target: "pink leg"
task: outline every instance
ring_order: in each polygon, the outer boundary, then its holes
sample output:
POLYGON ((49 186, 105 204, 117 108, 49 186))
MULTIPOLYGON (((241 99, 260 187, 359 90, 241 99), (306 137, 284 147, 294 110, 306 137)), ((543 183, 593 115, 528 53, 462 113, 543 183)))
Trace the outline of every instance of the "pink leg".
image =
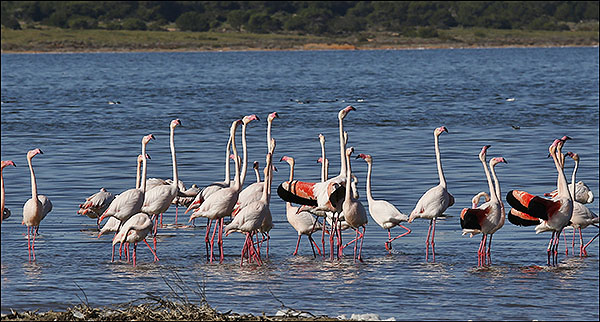
POLYGON ((112 250, 111 262, 114 262, 115 248, 116 244, 115 246, 113 243, 112 250))
POLYGON ((429 242, 431 230, 433 221, 433 219, 432 219, 429 226, 426 241, 426 263, 428 260, 428 256, 429 248, 430 240, 429 242))
POLYGON ((212 236, 210 240, 210 257, 209 262, 211 262, 212 264, 214 254, 213 250, 214 242, 215 235, 217 231, 219 226, 220 220, 217 219, 214 227, 213 230, 212 236))
MULTIPOLYGON (((321 250, 319 248, 317 244, 314 240, 311 235, 308 235, 309 241, 313 244, 315 245, 313 246, 316 247, 319 254, 320 256, 321 254, 321 250)), ((314 248, 313 249, 313 254, 314 252, 314 248)), ((314 254, 315 256, 316 259, 316 254, 314 254)))
POLYGON ((162 223, 163 219, 163 215, 161 212, 160 217, 160 226, 162 229, 163 225, 162 223))
POLYGON ((207 260, 209 260, 209 241, 210 229, 212 222, 210 219, 207 219, 206 232, 205 236, 206 252, 207 260))
MULTIPOLYGON (((577 229, 579 230, 580 244, 580 257, 582 257, 583 253, 583 241, 581 228, 577 229)), ((573 240, 573 250, 574 248, 574 238, 573 240)), ((575 233, 575 228, 574 231, 575 233)), ((573 252, 574 254, 574 249, 573 252)))
MULTIPOLYGON (((390 247, 391 250, 391 242, 406 235, 411 233, 411 230, 408 228, 402 225, 398 225, 398 226, 403 228, 407 231, 397 236, 392 239, 389 239, 390 247)), ((388 235, 391 236, 390 234, 390 230, 388 228, 388 235)))
POLYGON ((154 256, 154 261, 159 261, 159 259, 154 251, 150 246, 144 238, 144 242, 148 247, 154 256))
MULTIPOLYGON (((363 262, 362 255, 362 250, 364 238, 364 235, 366 231, 366 226, 363 226, 363 231, 360 237, 361 239, 361 243, 359 251, 358 256, 359 261, 363 262)), ((357 242, 358 244, 358 241, 357 242)))
POLYGON ((432 235, 431 240, 431 245, 433 258, 433 262, 435 262, 435 244, 434 240, 435 234, 436 218, 434 218, 433 221, 432 235))
POLYGON ((223 232, 224 218, 222 218, 220 219, 219 232, 219 237, 218 242, 219 246, 220 262, 222 263, 224 258, 223 245, 223 240, 222 235, 223 237, 223 232))
MULTIPOLYGON (((568 256, 568 247, 566 238, 566 234, 563 234, 564 241, 565 245, 565 255, 568 256)), ((575 233, 575 229, 573 229, 574 234, 575 233)), ((563 230, 564 232, 564 227, 563 230)), ((573 236, 574 238, 574 235, 573 236)))
POLYGON ((31 248, 32 248, 33 261, 37 260, 36 259, 35 254, 35 242, 36 238, 37 226, 36 229, 33 234, 33 239, 31 248))
POLYGON ((28 248, 29 262, 31 262, 31 250, 30 233, 31 227, 29 226, 27 226, 27 232, 28 244, 28 248))
MULTIPOLYGON (((331 226, 331 230, 329 238, 330 242, 330 260, 333 260, 334 258, 334 240, 333 242, 334 236, 336 221, 336 220, 334 217, 333 221, 333 225, 331 226)), ((335 214, 334 215, 335 217, 335 214)))
POLYGON ((492 239, 493 235, 489 235, 489 241, 487 253, 488 261, 488 265, 492 265, 491 258, 491 247, 492 239))
POLYGON ((302 235, 298 234, 297 244, 295 250, 292 255, 295 256, 297 255, 298 250, 301 237, 301 236, 302 235))
POLYGON ((325 238, 326 224, 325 226, 326 220, 324 216, 323 220, 322 229, 322 247, 323 251, 322 253, 323 259, 325 256, 325 248, 324 244, 325 242, 325 238))
POLYGON ((178 212, 178 206, 176 203, 176 213, 175 222, 175 226, 177 226, 178 212))
POLYGON ((244 243, 241 254, 241 258, 240 267, 244 266, 243 265, 244 256, 248 245, 248 234, 246 234, 245 242, 244 243))
POLYGON ((583 246, 583 255, 586 256, 587 256, 587 252, 586 249, 599 235, 600 234, 596 234, 590 241, 583 246))
POLYGON ((354 231, 356 231, 355 236, 355 241, 356 241, 354 245, 354 249, 353 256, 355 262, 356 262, 357 256, 357 247, 359 235, 359 231, 358 228, 354 231))
POLYGON ((555 234, 554 230, 552 233, 552 235, 550 241, 547 248, 547 254, 548 256, 547 265, 550 266, 550 262, 551 252, 552 251, 551 249, 552 247, 555 234))
POLYGON ((134 243, 133 250, 133 267, 137 266, 136 265, 136 253, 137 243, 134 243))

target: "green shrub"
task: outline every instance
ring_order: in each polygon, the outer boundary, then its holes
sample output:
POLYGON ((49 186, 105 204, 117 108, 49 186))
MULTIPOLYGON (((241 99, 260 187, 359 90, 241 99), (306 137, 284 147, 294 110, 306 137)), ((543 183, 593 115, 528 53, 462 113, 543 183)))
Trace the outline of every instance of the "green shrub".
POLYGON ((435 38, 439 36, 437 29, 432 27, 422 27, 418 29, 417 34, 419 37, 424 38, 435 38))
POLYGON ((80 16, 76 16, 71 18, 70 18, 68 22, 68 27, 72 29, 93 29, 97 28, 97 22, 95 19, 87 17, 80 16))
POLYGON ((146 30, 147 28, 146 24, 141 20, 137 18, 128 18, 124 20, 122 24, 122 28, 126 30, 146 30))
POLYGON ((1 20, 1 24, 7 28, 15 30, 21 30, 21 27, 19 22, 13 17, 5 17, 3 16, 1 20))
POLYGON ((183 31, 198 31, 196 32, 209 31, 210 27, 208 20, 203 16, 205 15, 195 12, 186 12, 181 15, 177 18, 175 22, 178 28, 183 31))

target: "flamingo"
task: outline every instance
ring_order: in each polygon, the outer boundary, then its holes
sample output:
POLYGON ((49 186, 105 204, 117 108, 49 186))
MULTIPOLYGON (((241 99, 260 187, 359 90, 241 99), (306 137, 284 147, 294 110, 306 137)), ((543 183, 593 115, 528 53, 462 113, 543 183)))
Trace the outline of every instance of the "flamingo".
MULTIPOLYGON (((311 213, 307 211, 300 211, 300 207, 293 206, 290 202, 286 202, 286 217, 291 226, 297 231, 298 237, 296 247, 293 256, 297 255, 300 241, 302 235, 307 235, 312 248, 313 254, 316 258, 314 247, 317 246, 317 249, 320 255, 321 251, 312 237, 312 233, 317 230, 320 230, 322 227, 311 213)), ((290 166, 290 173, 289 182, 293 182, 295 160, 291 157, 283 156, 280 161, 286 161, 290 166)))
POLYGON ((339 175, 324 182, 320 182, 316 183, 297 181, 293 184, 289 182, 284 182, 278 187, 277 192, 281 199, 294 203, 316 207, 319 210, 339 211, 338 207, 341 206, 341 202, 344 198, 343 192, 345 190, 343 186, 346 181, 345 147, 346 143, 344 138, 343 121, 350 111, 357 110, 352 106, 348 106, 338 112, 339 129, 341 167, 339 175))
POLYGON ((31 150, 27 152, 27 159, 30 171, 31 181, 32 197, 26 201, 23 207, 23 224, 27 226, 28 250, 30 262, 33 253, 33 259, 35 262, 35 238, 41 222, 53 208, 52 204, 49 198, 44 195, 38 194, 37 189, 37 185, 34 170, 32 164, 32 160, 36 155, 44 153, 38 148, 31 150), (33 240, 30 244, 30 235, 33 235, 33 240))
POLYGON ((179 192, 179 183, 177 167, 176 155, 174 139, 174 132, 176 127, 182 125, 180 119, 175 119, 170 122, 170 147, 172 162, 173 179, 170 184, 164 185, 160 185, 148 190, 144 194, 144 198, 141 211, 149 215, 155 219, 153 236, 154 248, 156 252, 156 237, 158 222, 158 216, 161 216, 160 224, 162 224, 162 215, 170 206, 172 202, 179 192))
POLYGON ((472 199, 472 207, 470 208, 477 208, 479 202, 482 197, 485 199, 485 202, 489 202, 491 199, 488 193, 487 193, 483 191, 475 195, 472 199))
POLYGON ((391 203, 385 200, 374 200, 372 196, 371 185, 372 163, 372 157, 373 156, 361 153, 356 157, 365 160, 368 166, 367 174, 366 193, 370 215, 383 229, 387 229, 388 233, 388 241, 385 242, 385 247, 388 252, 391 252, 392 246, 392 241, 409 234, 412 230, 400 224, 403 222, 408 220, 408 216, 401 212, 391 203), (403 228, 407 231, 393 238, 391 236, 391 230, 395 225, 403 228))
POLYGON ((346 189, 344 202, 342 204, 343 215, 346 222, 350 227, 354 229, 356 233, 354 249, 354 260, 357 260, 357 247, 358 241, 360 238, 361 243, 358 255, 358 260, 362 261, 362 246, 364 239, 364 235, 368 221, 365 209, 361 202, 352 195, 351 190, 351 180, 352 176, 351 171, 350 155, 354 152, 354 148, 352 146, 346 150, 346 164, 347 169, 346 180, 346 189), (359 232, 359 227, 363 227, 363 233, 359 232))
MULTIPOLYGON (((504 225, 504 209, 500 195, 499 186, 494 170, 496 164, 501 162, 508 163, 503 157, 490 159, 490 168, 494 174, 494 178, 496 181, 496 187, 495 187, 486 164, 486 152, 490 145, 486 145, 482 149, 478 157, 482 163, 490 191, 490 200, 475 208, 464 208, 461 213, 460 220, 461 226, 463 230, 463 235, 470 233, 471 237, 482 232, 482 239, 478 251, 478 266, 483 266, 486 262, 489 257, 491 265, 491 243, 493 234, 504 225), (489 234, 489 246, 486 253, 486 239, 489 234)), ((478 203, 474 201, 473 204, 478 203)))
MULTIPOLYGON (((580 246, 580 257, 588 255, 585 249, 594 239, 598 237, 597 233, 584 247, 582 234, 581 230, 591 225, 598 227, 599 217, 581 202, 577 201, 577 197, 573 204, 573 212, 570 226, 573 227, 573 238, 572 247, 574 247, 574 242, 575 230, 579 230, 580 246)), ((575 161, 575 166, 572 174, 572 178, 571 182, 575 182, 576 173, 578 168, 580 159, 578 153, 569 152, 566 154, 575 161)), ((570 184, 569 187, 572 196, 577 196, 577 185, 570 184)))
POLYGON ((515 225, 526 226, 536 225, 535 229, 536 234, 547 231, 551 231, 552 235, 547 249, 548 257, 548 266, 557 266, 557 260, 559 237, 564 227, 568 225, 572 216, 573 208, 573 203, 564 173, 562 160, 564 157, 558 155, 557 150, 565 142, 558 139, 556 139, 549 148, 550 154, 554 161, 558 173, 557 186, 558 194, 556 200, 551 200, 530 194, 524 191, 514 190, 509 191, 506 196, 507 202, 513 207, 508 215, 509 221, 515 225))
POLYGON ((145 239, 148 234, 153 230, 153 222, 149 216, 145 213, 137 213, 129 218, 122 226, 114 237, 112 243, 114 249, 115 243, 133 243, 133 266, 136 267, 136 258, 137 242, 144 241, 154 256, 154 262, 159 260, 155 252, 145 239))
MULTIPOLYGON (((106 217, 112 216, 117 218, 122 223, 123 223, 132 216, 140 211, 144 201, 144 195, 146 190, 147 158, 142 158, 143 167, 142 172, 142 176, 140 182, 141 186, 131 189, 126 190, 117 196, 115 198, 99 219, 97 223, 101 223, 106 217)), ((142 138, 142 151, 141 155, 146 156, 146 146, 150 140, 155 139, 153 135, 149 134, 142 138)))
MULTIPOLYGON (((272 168, 272 154, 270 150, 266 157, 266 165, 264 171, 265 178, 264 183, 263 193, 260 200, 256 201, 241 209, 237 215, 225 228, 225 232, 226 236, 235 231, 241 232, 246 234, 245 242, 242 250, 240 267, 242 266, 244 257, 247 252, 250 259, 254 258, 259 266, 263 263, 254 245, 252 236, 259 230, 262 225, 264 218, 270 210, 269 209, 269 199, 272 168)), ((275 146, 275 140, 271 139, 271 149, 274 150, 275 146)))
POLYGON ((410 214, 408 222, 411 223, 414 219, 419 218, 430 219, 430 222, 426 242, 426 261, 428 261, 429 245, 431 245, 432 251, 433 261, 435 261, 435 245, 434 241, 436 218, 443 214, 443 212, 454 204, 454 196, 448 192, 446 180, 442 169, 441 156, 439 146, 439 136, 444 132, 449 132, 445 126, 441 126, 434 130, 434 143, 438 173, 440 182, 437 186, 431 188, 423 194, 410 214))
MULTIPOLYGON (((198 217, 204 217, 213 220, 219 220, 215 225, 215 233, 219 227, 218 242, 220 253, 220 261, 223 261, 222 239, 223 217, 230 216, 237 201, 241 189, 240 170, 238 155, 235 140, 235 133, 238 126, 243 120, 236 120, 231 124, 230 135, 234 155, 235 167, 235 177, 233 185, 229 187, 221 189, 213 193, 194 211, 190 217, 190 221, 198 217)), ((208 260, 212 263, 213 257, 212 247, 214 240, 214 232, 213 237, 210 243, 210 257, 207 253, 208 260)), ((207 227, 207 234, 205 240, 207 243, 207 251, 208 249, 208 234, 210 227, 210 223, 207 227)))
POLYGON ((12 160, 8 160, 6 161, 2 160, 1 162, 0 175, 0 179, 1 193, 0 198, 1 210, 0 215, 1 213, 0 222, 9 218, 11 214, 10 209, 5 207, 5 190, 4 181, 2 173, 3 169, 7 166, 11 165, 15 167, 16 167, 16 165, 12 160))

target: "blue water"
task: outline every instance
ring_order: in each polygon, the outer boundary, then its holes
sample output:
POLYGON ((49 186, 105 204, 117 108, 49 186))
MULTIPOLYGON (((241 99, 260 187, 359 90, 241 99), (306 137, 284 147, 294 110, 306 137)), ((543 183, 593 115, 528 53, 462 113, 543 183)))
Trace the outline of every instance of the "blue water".
MULTIPOLYGON (((459 214, 477 192, 488 189, 477 155, 484 144, 491 144, 487 157, 503 156, 509 163, 496 166, 503 193, 518 188, 538 195, 556 188, 556 169, 546 150, 556 137, 571 136, 563 150, 576 152, 582 157, 577 179, 585 181, 597 198, 588 208, 599 214, 599 107, 598 48, 510 48, 498 49, 368 51, 49 54, 2 54, 1 158, 18 164, 5 170, 6 204, 13 214, 1 227, 1 310, 62 310, 87 296, 91 306, 120 303, 144 297, 146 292, 167 295, 175 270, 193 289, 205 283, 208 302, 222 312, 276 314, 281 301, 289 307, 331 316, 372 313, 400 320, 450 319, 507 320, 599 320, 599 241, 588 247, 589 257, 565 256, 562 237, 558 268, 545 267, 549 233, 536 235, 532 227, 517 227, 508 222, 493 236, 492 267, 478 270, 476 252, 480 239, 461 236, 459 214), (262 118, 248 127, 249 160, 264 163, 266 116, 276 110, 281 117, 273 122, 273 136, 276 140, 274 186, 287 179, 290 170, 279 160, 284 154, 296 158, 296 179, 319 181, 319 133, 325 134, 331 177, 340 171, 337 112, 349 104, 357 108, 344 119, 354 152, 373 155, 373 192, 375 199, 386 199, 408 214, 422 194, 438 182, 433 144, 433 129, 444 124, 450 131, 439 138, 442 160, 449 189, 457 201, 436 225, 436 263, 425 263, 424 252, 428 220, 418 220, 408 225, 413 233, 396 241, 391 255, 383 248, 387 233, 370 218, 364 243, 364 263, 353 263, 351 249, 342 260, 314 259, 306 238, 302 240, 299 256, 292 256, 297 236, 285 217, 285 203, 274 193, 270 206, 275 226, 271 232, 270 255, 264 266, 238 264, 244 236, 235 233, 224 239, 225 262, 209 264, 204 257, 204 219, 191 229, 160 228, 157 263, 144 245, 138 248, 138 266, 110 260, 111 236, 96 238, 95 221, 76 214, 79 203, 102 187, 116 194, 134 186, 135 162, 141 137, 152 132, 158 139, 148 144, 148 177, 171 178, 168 123, 178 117, 184 125, 175 134, 179 175, 187 186, 223 180, 223 154, 231 121, 253 113, 262 118), (21 225, 22 207, 31 194, 26 152, 37 147, 45 153, 33 159, 39 191, 51 199, 55 209, 41 222, 35 262, 28 262, 26 227, 21 225), (111 106, 108 100, 122 102, 111 106)), ((360 199, 365 206, 366 163, 352 159, 352 168, 359 180, 360 199)), ((172 206, 162 219, 167 223, 174 223, 175 210, 172 206)), ((599 229, 589 226, 583 233, 587 242, 599 229)), ((565 171, 569 180, 574 163, 567 157, 565 171)), ((246 182, 255 181, 251 171, 246 182)), ((572 230, 566 230, 569 245, 572 230)), ((180 222, 188 219, 180 213, 180 222)), ((353 233, 343 235, 349 241, 353 233)))

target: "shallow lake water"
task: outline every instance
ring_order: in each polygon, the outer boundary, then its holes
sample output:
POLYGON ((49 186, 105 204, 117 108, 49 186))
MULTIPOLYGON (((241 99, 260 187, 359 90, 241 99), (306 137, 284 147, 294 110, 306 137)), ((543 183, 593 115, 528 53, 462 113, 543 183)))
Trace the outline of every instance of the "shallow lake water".
MULTIPOLYGON (((481 237, 461 236, 459 216, 476 192, 489 190, 477 155, 483 145, 491 144, 487 159, 500 155, 509 161, 496 167, 503 194, 515 188, 539 195, 556 188, 557 173, 547 148, 556 137, 571 136, 563 151, 577 152, 582 160, 576 178, 585 182, 597 197, 588 207, 598 215, 599 179, 599 107, 598 48, 506 48, 492 49, 266 52, 32 54, 2 54, 1 160, 15 160, 17 167, 5 168, 6 203, 13 215, 1 226, 1 310, 63 310, 85 296, 93 306, 122 303, 152 294, 168 294, 177 274, 192 288, 204 285, 208 302, 221 311, 275 314, 282 304, 318 315, 332 316, 373 313, 398 320, 551 320, 599 320, 599 254, 598 239, 588 247, 589 257, 565 255, 561 236, 558 268, 546 267, 546 247, 551 233, 535 234, 533 227, 519 227, 507 222, 493 237, 492 266, 478 269, 476 252, 481 237), (249 164, 256 160, 264 166, 266 117, 275 110, 281 116, 273 122, 273 136, 277 141, 271 210, 274 222, 268 259, 261 266, 238 263, 244 237, 236 233, 224 238, 224 263, 206 263, 204 242, 205 220, 196 221, 196 228, 159 228, 158 263, 144 245, 138 246, 138 267, 122 261, 111 262, 111 235, 98 238, 94 220, 76 214, 79 203, 102 187, 116 194, 135 186, 135 161, 142 136, 152 132, 157 138, 148 145, 148 177, 170 178, 172 174, 169 146, 169 121, 178 117, 184 124, 175 131, 179 177, 188 187, 194 183, 201 187, 224 178, 224 150, 231 121, 253 113, 262 119, 247 126, 249 164), (364 263, 354 263, 351 248, 340 261, 313 257, 308 241, 303 236, 298 256, 292 256, 298 235, 285 218, 285 203, 276 195, 275 188, 289 177, 289 166, 279 159, 286 154, 296 159, 295 179, 318 182, 320 175, 318 133, 325 135, 330 177, 338 174, 340 166, 337 112, 350 104, 356 108, 343 122, 356 153, 373 155, 373 192, 375 199, 386 199, 408 215, 424 192, 438 183, 432 131, 443 124, 450 131, 440 136, 442 162, 449 189, 457 201, 436 224, 436 262, 425 262, 425 240, 429 221, 420 219, 406 225, 413 233, 394 241, 391 255, 383 247, 388 233, 369 218, 363 248, 364 263), (21 225, 22 206, 32 195, 25 153, 35 147, 45 152, 33 159, 39 192, 48 196, 55 207, 41 224, 34 262, 28 262, 26 227, 21 225)), ((352 170, 359 180, 360 201, 365 205, 366 162, 352 158, 352 170)), ((176 218, 173 206, 163 216, 164 223, 172 224, 176 218)), ((582 231, 586 242, 599 231, 593 226, 582 231)), ((564 169, 569 182, 574 163, 568 157, 564 169)), ((185 223, 189 217, 179 209, 178 222, 185 223)), ((246 184, 255 181, 250 167, 246 184)), ((571 243, 572 229, 566 229, 567 243, 571 243)), ((354 234, 347 231, 343 239, 349 241, 354 234)))

